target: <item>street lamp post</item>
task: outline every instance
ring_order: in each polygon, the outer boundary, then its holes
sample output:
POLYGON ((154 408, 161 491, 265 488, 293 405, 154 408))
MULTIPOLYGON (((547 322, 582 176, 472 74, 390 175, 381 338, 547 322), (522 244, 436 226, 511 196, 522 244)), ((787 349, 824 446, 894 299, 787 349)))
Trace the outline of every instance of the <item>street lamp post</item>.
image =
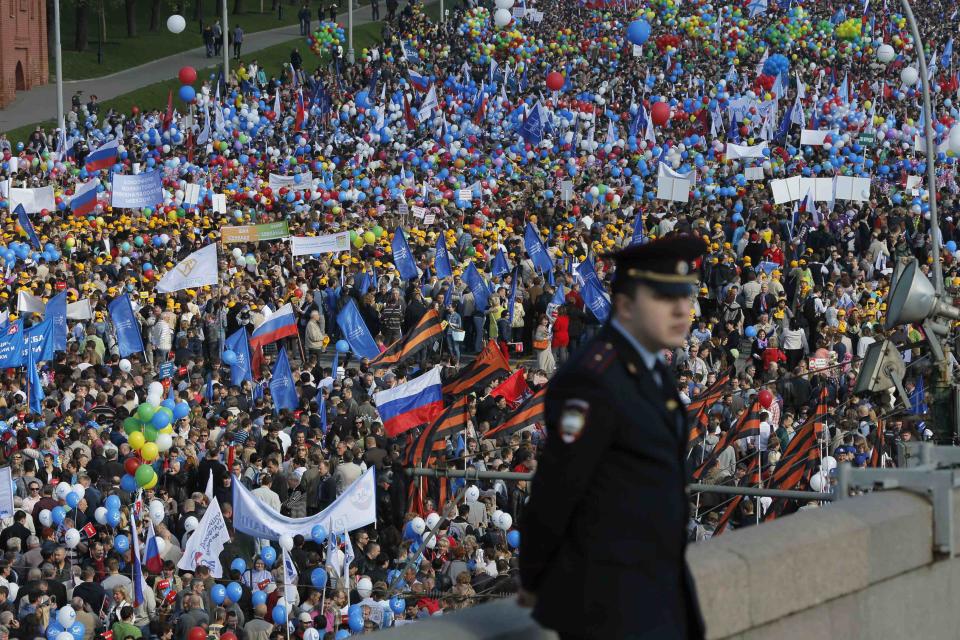
POLYGON ((63 92, 62 61, 62 56, 60 30, 60 0, 54 0, 54 32, 55 44, 54 48, 55 52, 55 74, 57 97, 57 124, 60 131, 60 135, 65 136, 65 122, 63 92))
POLYGON ((943 280, 942 267, 940 263, 940 252, 941 240, 937 213, 935 156, 936 150, 933 125, 934 113, 931 107, 931 103, 928 73, 923 46, 919 31, 909 0, 901 0, 901 4, 910 29, 914 44, 914 49, 918 55, 919 71, 924 112, 924 133, 926 153, 927 187, 929 198, 929 205, 931 237, 931 256, 933 264, 934 284, 935 290, 940 294, 943 290, 943 280))
POLYGON ((222 0, 222 18, 223 26, 222 43, 223 65, 224 83, 226 88, 228 82, 229 68, 229 34, 227 0, 222 0))
POLYGON ((354 0, 347 0, 348 6, 348 39, 347 60, 348 64, 353 65, 355 61, 355 55, 353 41, 353 8, 354 0))

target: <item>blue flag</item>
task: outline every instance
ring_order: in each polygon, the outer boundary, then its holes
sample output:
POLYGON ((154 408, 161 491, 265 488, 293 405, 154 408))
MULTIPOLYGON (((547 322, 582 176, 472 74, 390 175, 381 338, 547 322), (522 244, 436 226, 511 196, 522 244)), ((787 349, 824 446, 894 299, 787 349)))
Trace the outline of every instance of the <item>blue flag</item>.
POLYGON ((139 323, 136 318, 129 298, 126 293, 109 302, 108 309, 115 330, 120 356, 124 358, 131 354, 144 352, 144 347, 139 323))
POLYGON ((339 358, 339 351, 335 351, 331 369, 331 376, 335 382, 338 378, 339 358))
POLYGON ((541 111, 541 107, 539 101, 534 107, 530 114, 525 118, 520 127, 519 134, 527 144, 535 145, 539 145, 543 139, 545 123, 541 111))
POLYGON ((581 294, 586 304, 596 319, 602 323, 606 322, 610 313, 610 303, 600 285, 598 280, 588 280, 582 288, 581 294))
POLYGON ((499 277, 511 272, 510 268, 506 257, 502 249, 498 249, 493 261, 492 268, 492 272, 495 277, 499 277))
POLYGON ((490 294, 489 287, 477 269, 474 263, 471 260, 464 272, 463 279, 474 296, 476 310, 486 311, 490 294))
POLYGON ((320 419, 322 432, 325 435, 328 429, 328 425, 326 411, 326 401, 321 388, 317 393, 319 408, 318 406, 318 411, 320 419))
POLYGON ((273 370, 269 384, 275 412, 276 413, 283 409, 295 410, 298 406, 299 401, 291 368, 287 356, 285 348, 281 346, 278 358, 273 370))
POLYGON ((66 291, 63 291, 49 300, 46 304, 45 309, 45 318, 52 321, 53 325, 53 349, 57 351, 65 351, 67 347, 67 308, 66 291))
POLYGON ((374 339, 364 321, 354 301, 351 297, 337 316, 337 323, 350 346, 351 351, 360 357, 366 359, 372 359, 379 355, 380 351, 374 339))
POLYGON ((512 275, 511 282, 511 286, 509 296, 509 302, 508 317, 511 324, 513 323, 515 306, 517 291, 517 283, 519 279, 519 268, 515 268, 512 275))
POLYGON ((40 240, 22 204, 18 204, 15 210, 18 222, 27 234, 32 245, 39 250, 41 246, 40 240))
POLYGON ((924 379, 921 375, 917 380, 913 392, 909 394, 910 407, 909 412, 914 415, 922 415, 930 412, 925 397, 925 383, 924 379))
POLYGON ((645 241, 642 214, 638 211, 635 217, 633 232, 630 245, 643 244, 645 241))
POLYGON ((38 414, 42 414, 42 401, 45 397, 40 378, 38 374, 36 361, 32 350, 28 350, 26 361, 26 382, 29 408, 32 413, 38 414))
POLYGON ((526 226, 524 237, 524 242, 525 248, 536 270, 544 273, 548 273, 552 271, 554 266, 553 260, 549 256, 536 228, 529 221, 526 226))
POLYGON ((440 234, 437 241, 436 246, 434 265, 437 277, 442 279, 452 277, 453 275, 448 252, 443 235, 440 234))
POLYGON ((603 288, 592 262, 589 257, 585 261, 577 265, 576 270, 577 273, 585 285, 589 282, 593 282, 601 289, 603 288))
POLYGON ((945 69, 949 69, 951 67, 953 48, 954 39, 951 37, 943 52, 941 56, 940 62, 940 66, 945 69))
POLYGON ((10 368, 23 366, 24 338, 24 322, 22 318, 12 323, 9 323, 0 338, 0 368, 10 368))
POLYGON ((54 336, 54 324, 53 320, 49 318, 27 329, 24 333, 25 348, 24 359, 26 356, 26 351, 31 351, 36 362, 51 361, 53 359, 55 351, 54 346, 55 341, 54 336))
POLYGON ((357 289, 361 295, 365 295, 369 290, 372 283, 372 278, 370 274, 366 272, 362 272, 357 276, 355 284, 357 289))
POLYGON ((392 242, 393 262, 402 280, 411 280, 418 277, 418 271, 407 241, 403 232, 402 227, 398 227, 392 242))
POLYGON ((227 338, 224 343, 225 348, 233 351, 236 355, 236 364, 230 365, 231 373, 231 384, 237 386, 241 385, 245 381, 253 381, 251 357, 249 343, 249 337, 245 328, 242 327, 227 338))

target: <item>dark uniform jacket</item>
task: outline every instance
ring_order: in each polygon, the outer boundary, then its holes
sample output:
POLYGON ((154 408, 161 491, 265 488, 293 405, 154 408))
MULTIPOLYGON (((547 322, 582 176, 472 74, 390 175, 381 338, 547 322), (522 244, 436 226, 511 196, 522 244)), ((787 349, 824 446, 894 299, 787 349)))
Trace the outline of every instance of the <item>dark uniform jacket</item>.
POLYGON ((522 522, 520 564, 523 587, 538 596, 533 615, 544 626, 569 634, 600 638, 666 639, 703 638, 704 630, 694 585, 685 560, 688 501, 685 493, 687 425, 673 379, 664 367, 663 393, 639 354, 622 334, 608 324, 551 380, 544 403, 548 436, 532 486, 531 498, 522 522))

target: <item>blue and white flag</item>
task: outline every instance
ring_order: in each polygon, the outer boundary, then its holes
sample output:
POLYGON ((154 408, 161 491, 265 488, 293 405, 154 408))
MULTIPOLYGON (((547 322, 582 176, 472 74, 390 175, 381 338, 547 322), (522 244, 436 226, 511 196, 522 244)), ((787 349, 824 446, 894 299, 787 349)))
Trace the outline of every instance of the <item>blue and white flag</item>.
POLYGON ((610 314, 611 303, 609 299, 597 280, 589 280, 585 282, 581 292, 584 301, 596 319, 602 323, 606 322, 610 314))
POLYGON ((768 0, 750 0, 748 5, 749 17, 752 18, 766 13, 768 8, 768 0))
POLYGON ((519 134, 527 144, 535 145, 539 145, 543 138, 545 125, 541 107, 539 101, 524 120, 519 129, 519 134))
POLYGON ((392 243, 393 262, 402 280, 412 280, 418 278, 419 274, 402 227, 397 227, 392 243))
POLYGON ((45 397, 40 378, 37 369, 37 363, 32 349, 27 351, 26 362, 26 383, 28 399, 28 405, 31 412, 38 415, 42 414, 42 401, 45 397))
POLYGON ((2 335, 0 335, 0 368, 12 368, 22 366, 23 362, 24 342, 24 322, 22 318, 7 324, 2 335))
POLYGON ((545 274, 553 270, 554 265, 553 261, 548 254, 545 246, 540 238, 538 230, 534 227, 532 223, 528 222, 526 226, 524 237, 524 244, 527 252, 536 269, 545 274))
POLYGON ((510 268, 505 254, 504 253, 503 249, 498 249, 496 254, 494 257, 492 265, 492 274, 496 277, 500 277, 510 272, 510 268))
POLYGON ((236 364, 230 365, 231 373, 231 384, 237 386, 241 385, 245 381, 253 381, 252 366, 249 342, 249 337, 245 327, 241 327, 227 338, 224 343, 224 347, 232 351, 236 354, 236 364))
MULTIPOLYGON (((337 323, 350 346, 351 351, 358 356, 365 359, 372 359, 379 355, 380 351, 374 339, 364 321, 354 301, 351 297, 337 316, 337 323)), ((333 374, 336 378, 336 366, 333 374)))
POLYGON ((66 291, 63 291, 49 300, 45 306, 45 319, 51 321, 53 325, 53 349, 57 351, 65 351, 67 347, 67 308, 66 291))
POLYGON ((635 216, 632 238, 631 239, 630 245, 643 244, 645 241, 645 237, 643 225, 642 213, 638 210, 635 216))
POLYGON ((144 352, 140 326, 134 314, 131 302, 127 294, 123 294, 110 302, 108 306, 109 314, 115 330, 120 356, 124 358, 132 354, 144 352))
POLYGON ((23 354, 24 360, 28 350, 37 362, 48 362, 53 360, 55 352, 54 325, 53 320, 49 318, 25 330, 24 335, 25 350, 23 354))
POLYGON ((451 266, 448 252, 443 234, 439 234, 436 245, 434 267, 437 277, 441 279, 452 277, 453 273, 451 266))
POLYGON ((296 390, 295 382, 285 349, 282 345, 269 382, 275 413, 279 413, 283 409, 295 410, 299 405, 299 398, 296 390))
POLYGON ((163 195, 161 179, 162 171, 156 170, 134 175, 112 174, 112 196, 111 205, 115 208, 133 208, 152 207, 163 202, 163 195))
POLYGON ((464 271, 463 280, 473 294, 476 309, 480 311, 486 311, 490 294, 489 287, 479 272, 475 264, 471 261, 464 271))
POLYGON ((943 69, 948 70, 951 66, 952 62, 953 48, 954 39, 951 37, 946 46, 941 56, 940 61, 940 65, 943 69))

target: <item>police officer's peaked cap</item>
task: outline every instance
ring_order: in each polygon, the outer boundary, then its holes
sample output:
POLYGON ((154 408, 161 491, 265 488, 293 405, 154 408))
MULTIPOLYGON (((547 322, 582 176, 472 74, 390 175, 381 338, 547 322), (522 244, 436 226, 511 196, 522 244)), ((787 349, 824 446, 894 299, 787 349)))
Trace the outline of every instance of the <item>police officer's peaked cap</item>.
POLYGON ((700 238, 684 234, 677 234, 661 238, 642 244, 635 244, 606 256, 614 259, 616 267, 612 288, 614 292, 623 291, 629 282, 642 282, 664 295, 680 297, 692 295, 694 288, 698 281, 698 277, 691 263, 706 252, 706 243, 700 238))

